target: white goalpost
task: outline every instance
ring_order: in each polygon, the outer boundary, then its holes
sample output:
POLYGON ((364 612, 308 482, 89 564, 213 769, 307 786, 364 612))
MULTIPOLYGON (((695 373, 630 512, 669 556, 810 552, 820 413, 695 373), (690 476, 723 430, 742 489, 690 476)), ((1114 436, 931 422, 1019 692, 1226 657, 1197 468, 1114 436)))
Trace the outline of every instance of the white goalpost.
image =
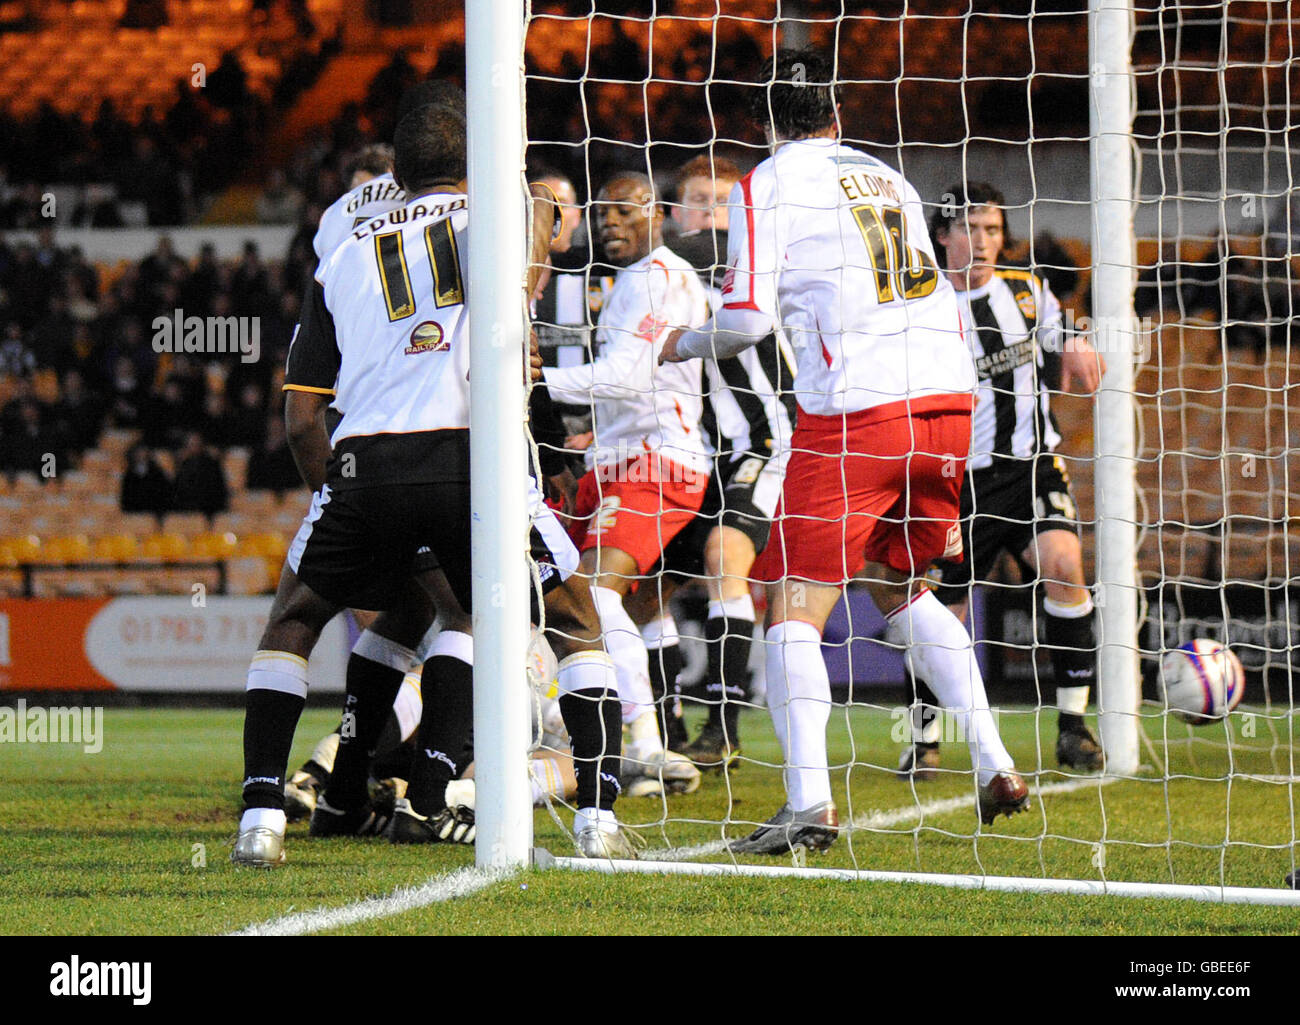
POLYGON ((1134 248, 1132 131, 1134 95, 1130 54, 1133 34, 1131 9, 1124 0, 1089 0, 1090 163, 1093 325, 1099 329, 1094 346, 1108 357, 1096 408, 1096 582, 1099 725, 1107 772, 1118 777, 1136 773, 1139 763, 1137 710, 1140 698, 1138 655, 1137 517, 1133 394, 1134 356, 1138 349, 1133 301, 1136 256, 1134 248))
POLYGON ((532 847, 532 810, 528 784, 527 750, 530 742, 525 692, 517 685, 526 661, 529 609, 528 583, 522 549, 528 532, 525 481, 523 350, 528 336, 523 291, 526 269, 526 206, 523 176, 523 10, 518 0, 479 0, 466 6, 469 231, 468 280, 471 363, 471 477, 474 664, 474 725, 477 763, 476 862, 480 867, 505 868, 526 864, 532 847))
MULTIPOLYGON (((479 0, 465 4, 470 226, 471 447, 477 865, 902 882, 971 889, 1300 906, 1300 892, 1278 889, 1296 869, 1300 735, 1293 675, 1300 667, 1300 544, 1290 523, 1300 446, 1290 408, 1300 394, 1300 351, 1287 328, 1300 312, 1300 174, 1292 162, 1300 116, 1277 80, 1294 85, 1300 42, 1271 12, 1240 14, 1126 0, 1024 1, 1022 14, 986 15, 955 2, 917 19, 837 4, 691 0, 616 15, 561 0, 479 0), (930 214, 949 182, 1000 178, 1008 197, 1005 223, 1030 244, 1016 259, 1039 273, 1059 258, 1038 259, 1043 229, 1064 237, 1066 259, 1085 281, 1074 295, 1107 366, 1092 404, 1072 398, 1060 452, 1072 469, 1096 618, 1097 683, 1091 701, 1106 767, 1093 776, 1051 762, 1052 687, 1040 681, 1041 616, 1031 610, 1025 634, 987 634, 989 599, 1025 583, 1002 575, 986 586, 974 617, 977 643, 995 666, 1021 665, 1022 696, 1002 709, 1035 804, 1030 814, 976 826, 971 769, 955 753, 932 783, 896 780, 899 681, 861 674, 888 646, 861 632, 860 609, 822 651, 844 662, 831 713, 831 773, 843 819, 825 868, 811 868, 805 851, 761 865, 727 848, 765 816, 781 757, 760 696, 746 699, 743 755, 693 794, 619 798, 618 818, 653 837, 641 862, 573 859, 572 808, 557 791, 539 813, 529 787, 531 697, 521 684, 528 646, 525 347, 528 336, 525 168, 541 162, 570 177, 589 223, 599 189, 613 169, 646 171, 661 187, 690 156, 733 157, 746 171, 768 154, 732 124, 744 116, 733 104, 776 45, 834 47, 839 98, 860 91, 893 106, 898 141, 856 137, 848 117, 844 139, 903 170, 930 214), (1249 675, 1248 702, 1212 723, 1188 727, 1156 697, 1163 657, 1194 637, 1211 637, 1238 653, 1249 675), (1025 94, 1024 120, 999 137, 974 122, 1000 115, 995 98, 973 113, 970 90, 991 76, 967 69, 970 52, 991 47, 1013 21, 1029 47, 1028 76, 1007 75, 1025 94), (955 85, 966 135, 956 142, 918 115, 915 137, 903 105, 940 85, 955 85), (1229 215, 1237 199, 1256 198, 1270 211, 1289 195, 1290 223, 1263 214, 1258 255, 1232 256, 1254 228, 1229 215), (1263 130, 1239 127, 1234 67, 1263 71, 1263 130), (1056 80, 1078 85, 1078 124, 1051 121, 1035 98, 1056 80), (1269 314, 1247 313, 1236 281, 1251 258, 1260 263, 1269 314), (1062 38, 1080 48, 1087 33, 1086 65, 1053 66, 1062 38), (530 138, 524 95, 545 97, 542 135, 530 138), (1265 343, 1254 358, 1234 341, 1241 327, 1262 327, 1265 343), (672 135, 702 111, 709 137, 672 135), (896 32, 872 59, 865 56, 871 32, 896 32), (1203 98, 1214 90, 1189 74, 1217 75, 1217 112, 1203 98), (1208 54, 1218 18, 1218 54, 1203 67, 1185 53, 1208 54), (948 20, 951 31, 925 33, 922 23, 948 20), (1191 299, 1208 303, 1220 292, 1217 320, 1191 299)), ((595 321, 613 270, 601 265, 593 229, 585 262, 567 266, 566 291, 549 310, 558 360, 592 359, 595 321)), ((686 697, 696 717, 709 699, 686 697)))

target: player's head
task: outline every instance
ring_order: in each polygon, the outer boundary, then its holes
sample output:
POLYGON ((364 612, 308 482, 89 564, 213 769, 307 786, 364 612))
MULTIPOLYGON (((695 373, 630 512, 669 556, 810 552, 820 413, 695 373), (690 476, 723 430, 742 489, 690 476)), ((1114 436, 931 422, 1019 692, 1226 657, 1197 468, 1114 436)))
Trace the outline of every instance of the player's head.
POLYGON ((551 168, 537 168, 528 175, 528 181, 540 182, 548 186, 553 190, 561 208, 561 224, 559 234, 550 247, 552 252, 567 252, 571 247, 574 234, 581 223, 583 210, 578 201, 576 191, 572 182, 565 174, 551 168))
POLYGON ((788 141, 833 134, 837 127, 837 107, 835 99, 831 63, 820 53, 810 49, 781 49, 764 63, 759 79, 760 89, 754 91, 751 110, 754 120, 767 131, 771 142, 788 141))
POLYGON ((676 204, 672 207, 671 216, 683 232, 714 228, 723 231, 728 229, 728 199, 731 189, 742 176, 740 169, 735 163, 723 157, 702 155, 692 159, 679 169, 676 180, 676 204))
POLYGON ((428 105, 438 105, 445 106, 457 111, 464 117, 466 112, 466 100, 463 90, 451 83, 438 79, 431 79, 414 84, 404 92, 397 107, 395 125, 399 126, 406 116, 415 110, 428 105))
POLYGON ((653 183, 645 174, 627 171, 618 173, 607 182, 599 193, 595 213, 596 234, 609 262, 618 266, 627 266, 641 259, 662 243, 663 212, 656 200, 653 183))
POLYGON ((939 265, 950 273, 958 287, 979 288, 990 279, 1003 251, 1012 242, 1005 221, 1005 198, 999 190, 987 182, 970 182, 949 187, 931 216, 929 224, 939 265))
POLYGON ((416 108, 404 117, 397 128, 394 140, 394 177, 410 197, 443 186, 458 187, 467 177, 466 132, 465 118, 457 111, 444 105, 430 104, 416 108))
POLYGON ((391 172, 393 164, 393 146, 382 143, 365 146, 351 163, 349 188, 354 188, 380 175, 391 172))

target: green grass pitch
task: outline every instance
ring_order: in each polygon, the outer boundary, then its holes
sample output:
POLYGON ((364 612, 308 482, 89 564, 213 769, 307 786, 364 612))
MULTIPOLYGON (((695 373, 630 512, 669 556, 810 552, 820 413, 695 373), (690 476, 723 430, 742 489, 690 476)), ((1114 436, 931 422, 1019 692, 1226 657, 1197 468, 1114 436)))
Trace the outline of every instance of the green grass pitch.
MULTIPOLYGON (((287 867, 275 872, 237 871, 227 861, 237 817, 242 715, 240 710, 106 709, 103 752, 90 756, 74 745, 0 743, 0 889, 0 934, 220 934, 297 911, 343 906, 473 864, 473 851, 462 847, 396 848, 381 840, 310 841, 302 824, 290 826, 287 867)), ((1275 887, 1293 867, 1298 802, 1294 786, 1276 779, 1294 772, 1295 721, 1234 714, 1235 746, 1228 752, 1222 725, 1193 731, 1171 723, 1166 745, 1160 717, 1145 721, 1157 755, 1168 762, 1168 779, 1152 766, 1144 778, 1035 797, 1033 811, 977 831, 965 744, 945 745, 945 778, 913 787, 893 778, 895 724, 883 709, 835 707, 828 735, 842 823, 861 823, 809 866, 1275 887)), ((1221 905, 1175 900, 982 893, 919 885, 807 879, 692 878, 531 870, 470 895, 341 929, 360 934, 967 934, 1300 933, 1300 908, 1221 905)), ((713 773, 693 796, 620 802, 620 814, 643 834, 652 852, 707 844, 738 835, 782 804, 777 745, 764 711, 743 718, 745 761, 725 779, 713 773)), ((1045 784, 1068 782, 1053 762, 1054 717, 1021 709, 1002 714, 1002 731, 1019 767, 1045 784)), ((296 766, 337 719, 330 711, 308 710, 300 726, 291 764, 296 766)), ((535 818, 536 844, 566 856, 573 847, 544 809, 535 818)), ((715 851, 696 860, 727 860, 715 851)))

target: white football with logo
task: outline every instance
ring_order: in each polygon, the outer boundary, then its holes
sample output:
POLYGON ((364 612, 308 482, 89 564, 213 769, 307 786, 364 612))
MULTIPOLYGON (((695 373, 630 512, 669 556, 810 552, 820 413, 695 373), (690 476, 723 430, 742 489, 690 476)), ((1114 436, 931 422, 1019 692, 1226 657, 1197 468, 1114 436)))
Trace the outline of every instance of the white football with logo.
POLYGON ((1166 653, 1161 661, 1160 684, 1166 707, 1176 717, 1193 725, 1200 725, 1221 719, 1240 704, 1244 690, 1244 674, 1242 665, 1235 654, 1219 642, 1207 639, 1197 639, 1166 653))

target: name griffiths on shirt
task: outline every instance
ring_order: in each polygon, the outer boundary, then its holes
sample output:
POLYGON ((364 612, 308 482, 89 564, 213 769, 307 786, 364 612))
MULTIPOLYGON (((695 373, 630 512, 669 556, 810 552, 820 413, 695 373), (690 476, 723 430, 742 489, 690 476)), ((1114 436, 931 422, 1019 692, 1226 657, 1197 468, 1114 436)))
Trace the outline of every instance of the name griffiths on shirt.
POLYGON ((87 997, 92 996, 130 996, 133 1004, 139 1006, 149 1005, 151 998, 151 962, 83 962, 74 954, 68 962, 57 961, 51 965, 50 993, 54 996, 87 997))
POLYGON ((183 311, 177 307, 171 316, 157 316, 152 323, 153 331, 152 346, 155 353, 226 354, 240 353, 242 363, 254 363, 260 358, 260 317, 184 316, 183 311))

